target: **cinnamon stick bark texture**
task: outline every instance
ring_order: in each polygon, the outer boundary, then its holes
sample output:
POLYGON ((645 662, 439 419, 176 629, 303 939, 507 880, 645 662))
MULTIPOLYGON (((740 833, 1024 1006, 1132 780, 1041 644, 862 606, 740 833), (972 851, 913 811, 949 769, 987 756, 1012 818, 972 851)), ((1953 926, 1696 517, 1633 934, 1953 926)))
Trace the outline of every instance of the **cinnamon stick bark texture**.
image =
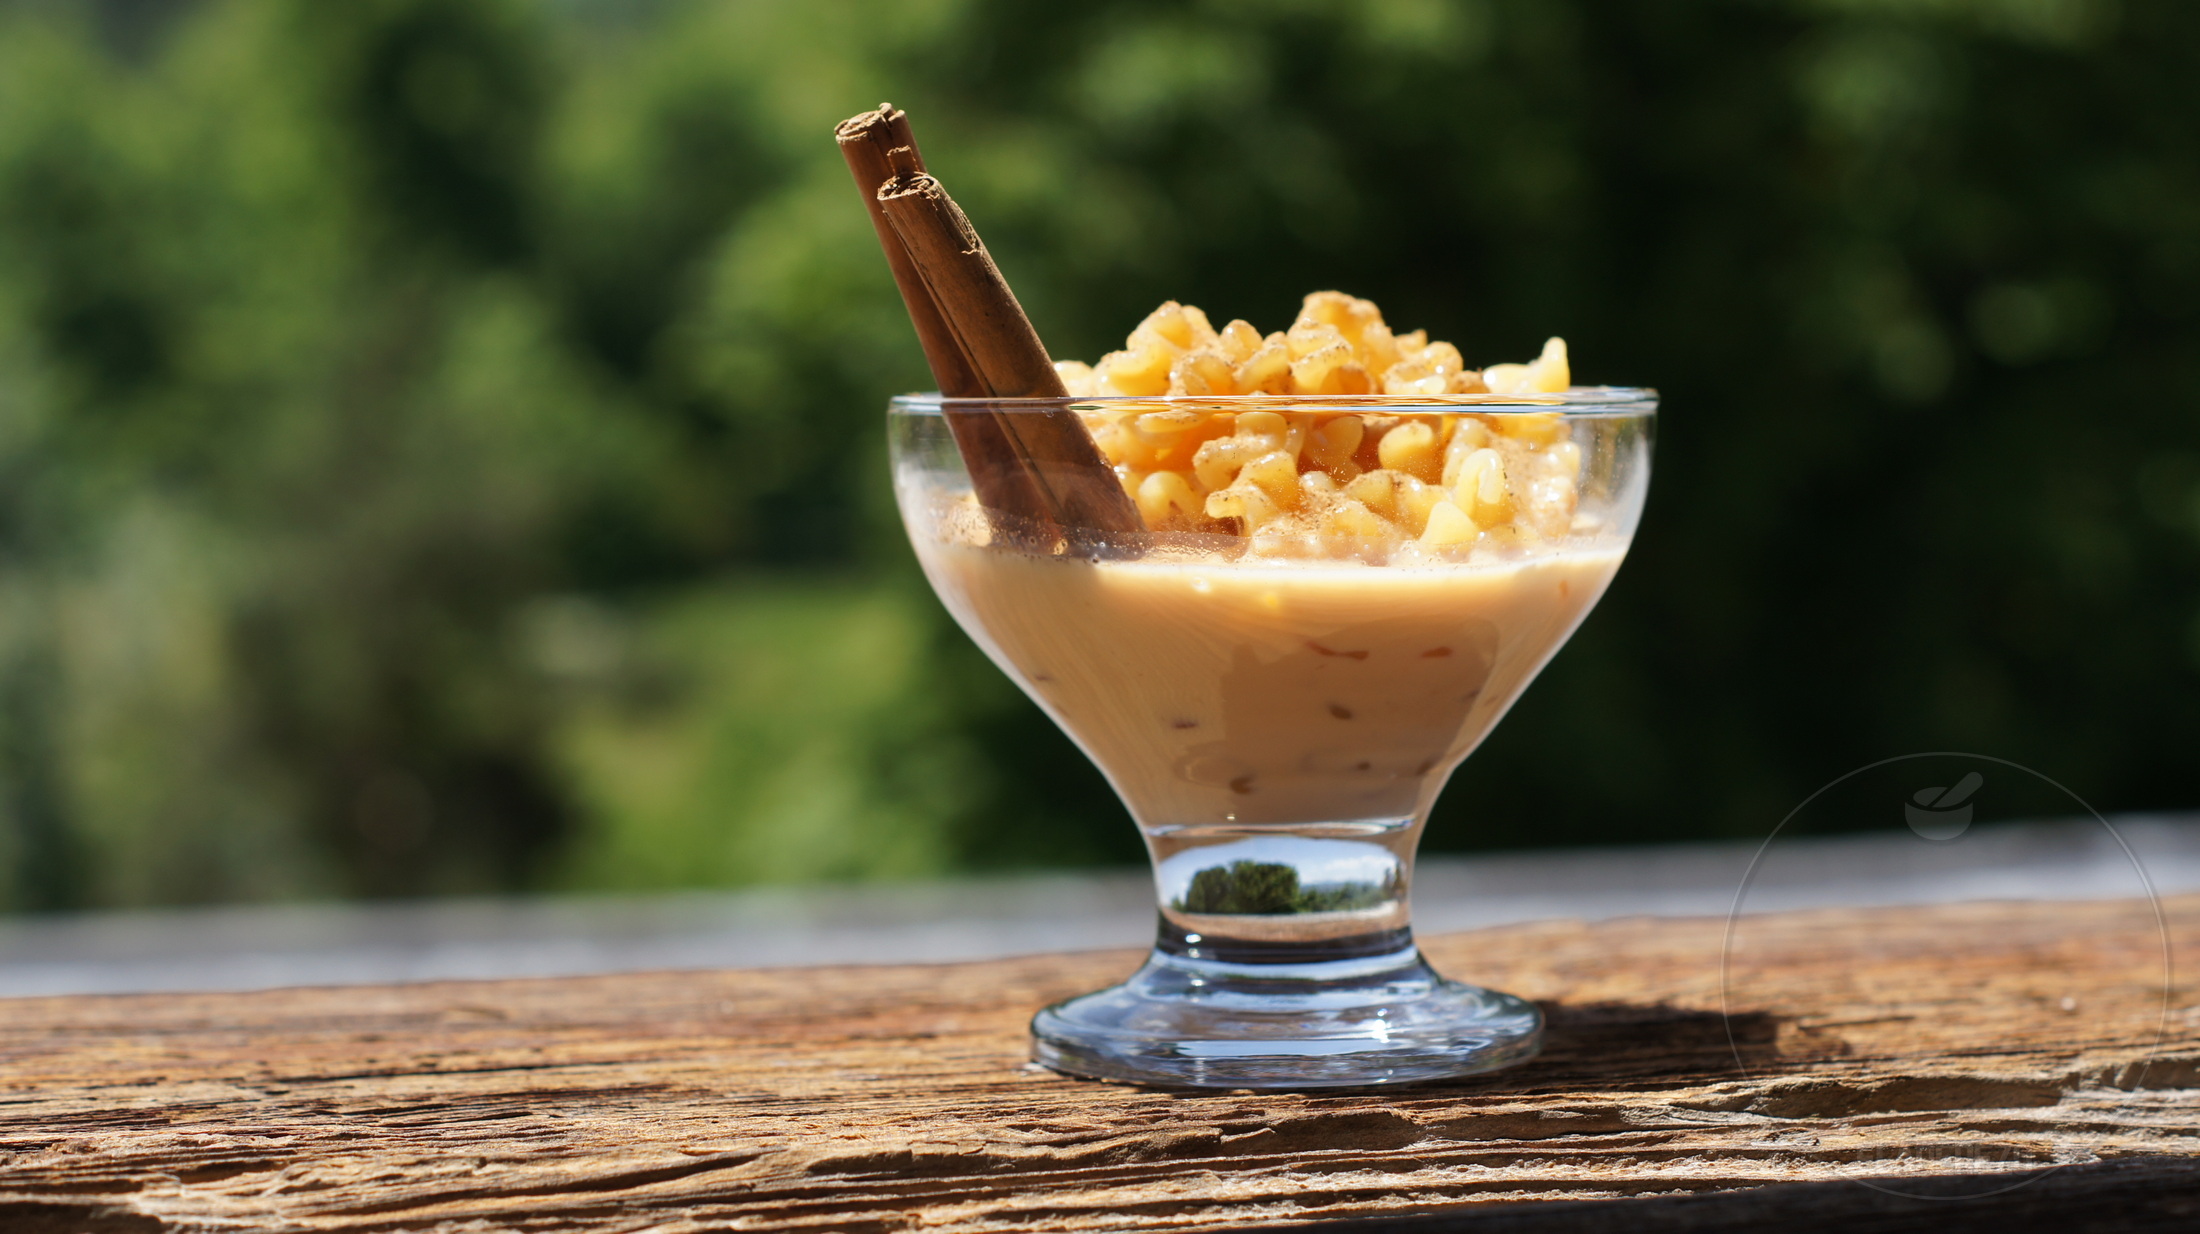
POLYGON ((924 167, 904 112, 884 103, 878 110, 854 116, 837 127, 835 137, 856 181, 919 340, 942 394, 951 398, 981 398, 991 393, 970 365, 931 294, 896 235, 878 199, 878 191, 902 169, 922 174, 924 167))
MULTIPOLYGON (((895 175, 923 173, 924 167, 905 113, 886 102, 876 110, 853 117, 837 126, 836 139, 857 184, 939 391, 949 399, 984 398, 992 392, 974 369, 886 215, 877 193, 895 175)), ((948 411, 945 415, 982 506, 1051 524, 1046 502, 1006 430, 992 411, 948 411)))
MULTIPOLYGON (((1007 398, 1064 398, 1068 395, 1040 339, 970 222, 934 177, 920 173, 897 176, 879 190, 879 201, 920 275, 946 310, 944 314, 964 352, 993 396, 1007 398)), ((1065 527, 1128 531, 1141 527, 1133 505, 1076 414, 1064 412, 1001 412, 998 418, 1040 488, 1053 520, 1065 527)))
MULTIPOLYGON (((840 125, 835 134, 859 186, 867 189, 867 206, 941 390, 950 397, 1019 399, 1067 397, 1043 344, 966 216, 924 167, 903 112, 884 105, 840 125)), ((982 504, 989 509, 1069 532, 1131 532, 1143 529, 1136 510, 1075 412, 1057 409, 949 409, 949 420, 982 504)))
POLYGON ((878 190, 878 201, 926 285, 947 310, 948 323, 990 393, 996 397, 1029 398, 1066 397, 1067 393, 1041 340, 968 219, 934 176, 920 172, 895 176, 878 190))

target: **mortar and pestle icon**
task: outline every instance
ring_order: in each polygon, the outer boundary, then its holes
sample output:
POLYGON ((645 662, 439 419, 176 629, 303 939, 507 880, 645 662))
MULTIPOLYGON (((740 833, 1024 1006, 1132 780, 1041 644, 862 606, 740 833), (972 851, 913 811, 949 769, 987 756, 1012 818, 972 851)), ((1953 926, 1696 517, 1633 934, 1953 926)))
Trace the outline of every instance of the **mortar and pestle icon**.
POLYGON ((1903 808, 1909 828, 1922 838, 1937 842, 1953 841, 1967 830, 1973 820, 1973 806, 1969 800, 1983 784, 1983 777, 1976 771, 1966 773, 1953 786, 1921 788, 1903 808))

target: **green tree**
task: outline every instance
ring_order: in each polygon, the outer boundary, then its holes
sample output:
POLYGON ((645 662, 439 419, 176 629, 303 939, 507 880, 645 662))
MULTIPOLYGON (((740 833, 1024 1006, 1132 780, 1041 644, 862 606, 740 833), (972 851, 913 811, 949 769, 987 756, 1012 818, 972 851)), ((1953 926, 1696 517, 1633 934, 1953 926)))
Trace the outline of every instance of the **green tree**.
POLYGON ((1196 871, 1184 895, 1174 905, 1179 911, 1213 914, 1274 915, 1305 911, 1297 870, 1290 864, 1239 859, 1226 866, 1213 866, 1196 871))

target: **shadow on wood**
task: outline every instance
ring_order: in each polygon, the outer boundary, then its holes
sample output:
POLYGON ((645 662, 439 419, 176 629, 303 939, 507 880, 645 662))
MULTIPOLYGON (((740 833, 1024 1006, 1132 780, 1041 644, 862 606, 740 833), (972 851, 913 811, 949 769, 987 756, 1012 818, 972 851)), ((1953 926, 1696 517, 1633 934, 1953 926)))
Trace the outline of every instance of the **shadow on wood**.
POLYGON ((73 1204, 62 1202, 18 1202, 0 1201, 0 1229, 13 1234, 158 1234, 171 1228, 156 1218, 103 1204, 73 1204))
POLYGON ((2002 1234, 2181 1234, 2200 1227, 2200 1173, 2188 1157, 2162 1156, 2060 1167, 2031 1174, 2023 1180, 1993 1179, 1996 1194, 1981 1195, 1977 1176, 1942 1178, 1905 1176, 1893 1181, 1905 1195, 1853 1181, 1767 1185, 1743 1191, 1619 1200, 1487 1204, 1453 1213, 1246 1227, 1300 1234, 1662 1234, 1760 1234, 1765 1230, 1801 1231, 1837 1229, 1846 1234, 1901 1234, 1989 1228, 2002 1234))
POLYGON ((1578 1004, 1543 1002, 1547 1028, 1543 1055, 1517 1074, 1522 1081, 1535 1085, 1651 1081, 1663 1076, 1699 1083, 1706 1077, 1729 1073, 1741 1077, 1744 1063, 1752 1073, 1782 1064, 1779 1048, 1780 1017, 1764 1011, 1739 1011, 1730 1015, 1657 1003, 1599 1002, 1578 1004))

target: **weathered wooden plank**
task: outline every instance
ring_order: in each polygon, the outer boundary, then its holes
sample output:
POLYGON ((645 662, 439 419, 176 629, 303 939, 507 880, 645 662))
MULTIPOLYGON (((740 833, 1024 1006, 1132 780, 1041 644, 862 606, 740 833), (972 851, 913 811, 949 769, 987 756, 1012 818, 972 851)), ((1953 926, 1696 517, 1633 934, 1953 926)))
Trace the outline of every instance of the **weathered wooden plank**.
MULTIPOLYGON (((2200 1130, 2200 998, 2163 983, 2163 942, 2150 905, 2116 902, 1809 913, 1747 919, 1721 985, 1722 921, 1549 922, 1431 939, 1427 949, 1444 970, 1539 998, 1551 1016, 1550 1049, 1532 1065, 1470 1082, 1372 1093, 1190 1093, 1073 1082, 1025 1064, 1024 1022, 1035 1006, 1119 976, 1137 957, 1107 952, 949 966, 640 974, 583 979, 0 1001, 0 1226, 56 1229, 1054 1230, 1284 1225, 1345 1220, 1468 1214, 1497 1228, 1540 1229, 1551 1219, 1674 1229, 1835 1206, 1869 1229, 1942 1219, 1911 1191, 1973 1196, 1966 1214, 2001 1213, 2012 1230, 2104 1187, 2141 1187, 2162 1212, 2191 1213, 2200 1130)), ((2187 946, 2200 928, 2200 899, 2170 902, 2173 938, 2187 946)))

